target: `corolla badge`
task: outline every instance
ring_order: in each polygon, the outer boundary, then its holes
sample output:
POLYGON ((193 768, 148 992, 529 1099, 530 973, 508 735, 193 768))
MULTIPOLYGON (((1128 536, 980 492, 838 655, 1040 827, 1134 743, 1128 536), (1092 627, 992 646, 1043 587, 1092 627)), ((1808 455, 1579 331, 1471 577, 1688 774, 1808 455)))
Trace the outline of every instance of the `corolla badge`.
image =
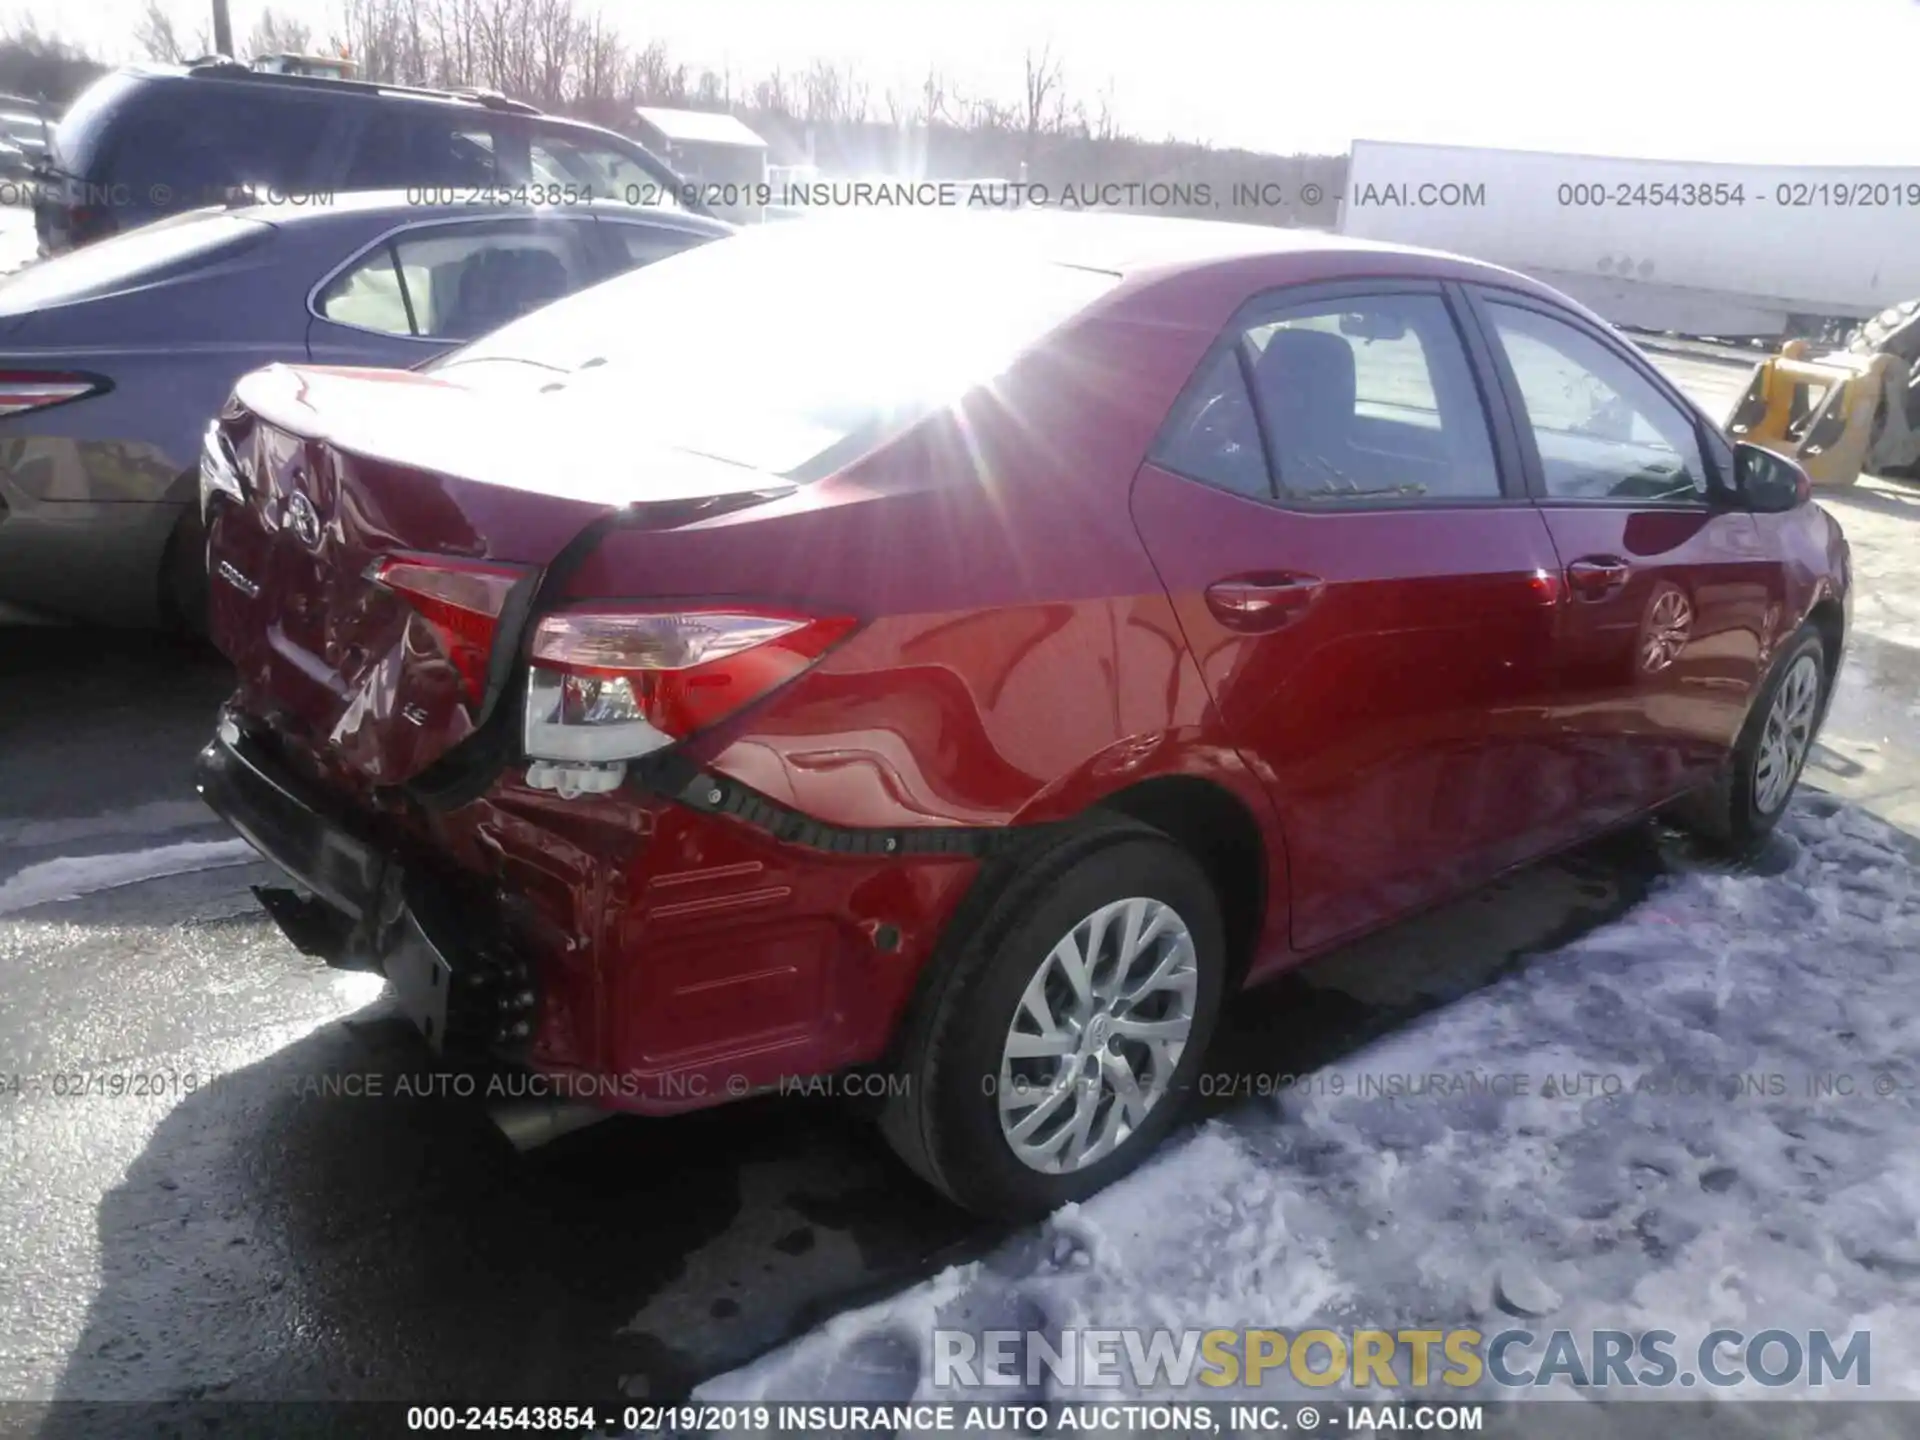
POLYGON ((322 531, 319 517, 311 501, 303 492, 295 491, 288 500, 284 516, 284 524, 309 550, 317 550, 321 544, 322 531))

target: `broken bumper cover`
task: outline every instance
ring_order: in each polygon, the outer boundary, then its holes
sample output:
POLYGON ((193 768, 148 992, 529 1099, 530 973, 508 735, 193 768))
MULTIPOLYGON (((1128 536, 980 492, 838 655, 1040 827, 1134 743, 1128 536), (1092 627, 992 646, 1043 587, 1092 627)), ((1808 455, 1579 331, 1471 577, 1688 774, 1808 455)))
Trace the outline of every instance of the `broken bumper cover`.
POLYGON ((376 846, 356 836, 325 803, 247 740, 231 718, 223 716, 214 739, 200 752, 195 768, 196 788, 204 801, 264 856, 300 885, 357 922, 378 911, 388 859, 376 846))
MULTIPOLYGON (((229 714, 196 761, 196 788, 205 802, 300 887, 344 916, 339 952, 322 957, 342 968, 379 970, 390 982, 401 1007, 437 1052, 451 1044, 521 1058, 532 1035, 536 997, 527 966, 491 946, 475 948, 460 944, 461 929, 447 904, 403 868, 398 858, 359 831, 340 811, 250 739, 229 714)), ((269 904, 268 911, 299 945, 280 906, 269 904)))

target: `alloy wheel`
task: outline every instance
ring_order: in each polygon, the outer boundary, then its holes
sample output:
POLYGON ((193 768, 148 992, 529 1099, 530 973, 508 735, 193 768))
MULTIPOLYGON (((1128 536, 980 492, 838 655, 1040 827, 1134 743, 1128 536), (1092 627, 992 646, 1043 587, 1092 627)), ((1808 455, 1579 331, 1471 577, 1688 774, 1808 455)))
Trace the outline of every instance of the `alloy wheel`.
POLYGON ((1794 661, 1775 692, 1758 745, 1753 775, 1753 798, 1756 809, 1768 816, 1785 804, 1810 748, 1820 695, 1820 667, 1815 656, 1803 653, 1794 661))
POLYGON ((1073 1174, 1116 1151, 1165 1097, 1192 1031, 1199 974, 1193 938, 1179 914, 1163 901, 1132 896, 1106 904, 1080 920, 1047 954, 1022 993, 1004 1041, 997 1094, 1002 1133, 1016 1157, 1029 1168, 1049 1174, 1073 1174))

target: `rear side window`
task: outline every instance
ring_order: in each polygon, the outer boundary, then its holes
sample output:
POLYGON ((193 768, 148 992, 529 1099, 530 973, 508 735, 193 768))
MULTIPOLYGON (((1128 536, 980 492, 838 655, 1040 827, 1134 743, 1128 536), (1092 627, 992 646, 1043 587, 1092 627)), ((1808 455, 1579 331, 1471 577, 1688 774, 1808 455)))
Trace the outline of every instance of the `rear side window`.
POLYGON ((273 229, 268 223, 225 213, 186 215, 123 233, 91 246, 40 261, 0 281, 0 314, 13 314, 131 288, 192 268, 227 260, 265 239, 273 229))
POLYGON ((1302 302, 1236 330, 1169 419, 1155 453, 1167 467, 1240 493, 1261 494, 1250 457, 1264 456, 1280 497, 1318 507, 1379 501, 1437 502, 1497 499, 1503 494, 1484 409, 1459 334, 1446 304, 1437 294, 1395 293, 1302 302))
POLYGON ((141 81, 126 72, 113 72, 101 77, 74 99, 54 129, 52 146, 54 163, 60 168, 77 176, 92 178, 91 168, 97 160, 114 118, 122 110, 123 103, 139 88, 141 81))
POLYGON ((1218 350, 1201 372, 1170 420, 1154 453, 1155 462, 1166 468, 1233 492, 1260 498, 1272 498, 1269 470, 1244 373, 1244 360, 1237 345, 1218 350))
POLYGON ((487 126, 476 117, 420 102, 396 101, 373 110, 361 132, 343 184, 349 189, 372 189, 432 186, 486 186, 497 180, 495 140, 487 126))
POLYGON ((582 283, 575 254, 562 225, 581 222, 460 224, 409 231, 371 253, 329 285, 317 301, 320 313, 330 321, 385 333, 439 340, 470 340, 570 292, 582 283))
POLYGON ((331 113, 327 105, 303 95, 263 93, 263 87, 207 81, 154 87, 136 101, 131 122, 119 127, 103 158, 105 181, 129 185, 137 203, 163 208, 187 208, 223 202, 230 188, 249 185, 259 189, 298 190, 311 178, 331 113))

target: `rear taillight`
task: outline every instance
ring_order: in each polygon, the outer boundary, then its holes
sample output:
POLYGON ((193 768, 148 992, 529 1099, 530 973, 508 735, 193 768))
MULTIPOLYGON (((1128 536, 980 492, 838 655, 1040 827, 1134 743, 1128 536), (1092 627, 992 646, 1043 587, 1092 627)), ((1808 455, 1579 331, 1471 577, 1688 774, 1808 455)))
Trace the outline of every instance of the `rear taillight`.
POLYGON ((485 694, 487 670, 500 615, 511 590, 528 572, 517 567, 439 558, 392 556, 377 561, 368 578, 401 596, 432 631, 441 648, 458 673, 467 699, 477 705, 485 694))
POLYGON ((676 742, 748 704, 810 667, 857 623, 847 617, 820 617, 752 608, 682 610, 597 608, 551 614, 540 621, 533 639, 526 709, 525 751, 536 760, 599 764, 635 758, 676 742))
POLYGON ((106 391, 110 386, 101 378, 72 372, 5 370, 0 372, 0 419, 65 403, 106 391))

